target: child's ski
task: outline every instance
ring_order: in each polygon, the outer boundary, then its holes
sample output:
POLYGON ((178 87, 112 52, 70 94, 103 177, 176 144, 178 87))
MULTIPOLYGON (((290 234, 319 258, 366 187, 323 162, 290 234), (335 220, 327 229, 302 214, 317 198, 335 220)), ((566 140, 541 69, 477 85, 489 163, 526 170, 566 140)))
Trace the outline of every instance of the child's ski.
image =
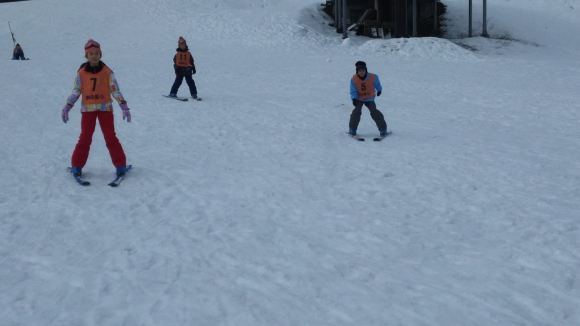
POLYGON ((191 98, 197 101, 202 101, 202 98, 196 97, 198 98, 193 98, 193 97, 191 98))
POLYGON ((127 169, 125 173, 121 175, 117 175, 115 179, 111 182, 108 185, 112 187, 116 187, 119 186, 122 181, 127 173, 127 172, 131 170, 132 166, 133 165, 127 165, 126 168, 127 169))
POLYGON ((356 135, 353 135, 347 132, 348 135, 356 140, 361 141, 365 141, 365 139, 356 135))
POLYGON ((188 98, 180 97, 174 97, 166 95, 163 95, 164 97, 177 100, 182 101, 188 101, 188 98))
MULTIPOLYGON (((73 176, 78 183, 83 186, 87 186, 90 185, 90 182, 84 180, 80 177, 74 176, 73 174, 73 176)), ((72 167, 66 167, 67 171, 72 174, 72 167)))
POLYGON ((373 141, 380 141, 385 138, 393 132, 390 131, 385 134, 385 135, 374 138, 373 137, 373 141))

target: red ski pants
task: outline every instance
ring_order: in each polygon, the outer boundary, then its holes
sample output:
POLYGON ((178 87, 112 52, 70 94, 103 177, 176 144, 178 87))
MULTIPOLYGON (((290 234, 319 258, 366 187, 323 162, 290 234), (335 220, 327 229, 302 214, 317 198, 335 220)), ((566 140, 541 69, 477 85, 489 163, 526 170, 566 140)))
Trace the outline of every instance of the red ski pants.
POLYGON ((95 111, 93 112, 82 112, 81 123, 81 133, 71 159, 71 163, 73 167, 78 167, 83 168, 87 161, 92 141, 92 137, 96 127, 96 122, 98 118, 105 142, 110 154, 112 162, 115 167, 126 165, 126 157, 121 144, 116 136, 114 125, 114 114, 110 111, 95 111))

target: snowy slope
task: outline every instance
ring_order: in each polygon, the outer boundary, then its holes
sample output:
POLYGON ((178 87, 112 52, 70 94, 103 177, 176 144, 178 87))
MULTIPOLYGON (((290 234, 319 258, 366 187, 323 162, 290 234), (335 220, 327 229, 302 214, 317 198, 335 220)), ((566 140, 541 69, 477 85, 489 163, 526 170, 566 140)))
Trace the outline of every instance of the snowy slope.
MULTIPOLYGON (((448 1, 448 34, 452 41, 432 38, 373 40, 356 36, 344 42, 329 26, 313 0, 88 0, 84 1, 42 0, 0 4, 0 24, 9 21, 30 62, 0 60, 0 321, 5 325, 579 325, 580 173, 580 101, 580 33, 576 4, 569 0, 505 0, 489 3, 488 32, 493 36, 510 35, 515 41, 459 37, 467 31, 467 5, 460 0, 448 1), (116 131, 134 169, 118 189, 106 187, 114 172, 99 129, 95 133, 91 154, 83 173, 93 185, 80 188, 65 171, 80 131, 78 105, 71 111, 68 125, 59 118, 84 53, 82 47, 89 37, 101 42, 104 60, 115 72, 134 119, 129 125, 116 113, 116 131), (366 60, 370 71, 379 74, 385 91, 376 101, 393 134, 382 142, 356 142, 345 135, 351 110, 348 85, 357 60, 366 60), (165 99, 173 81, 172 59, 179 35, 186 38, 197 63, 196 84, 204 101, 183 103, 165 99), (472 52, 452 42, 478 49, 472 52)), ((368 112, 364 112, 358 132, 367 138, 378 134, 368 112)), ((13 45, 8 29, 0 29, 0 52, 8 59, 13 45)), ((481 1, 474 1, 475 17, 481 21, 481 1)), ((178 95, 188 95, 184 84, 178 95)))
MULTIPOLYGON (((489 53, 519 57, 537 53, 542 61, 548 56, 553 57, 556 48, 559 60, 566 60, 569 55, 575 61, 580 54, 578 39, 577 27, 580 22, 580 5, 573 6, 571 1, 559 0, 500 1, 495 5, 488 5, 487 30, 492 39, 479 38, 456 40, 460 43, 468 45, 484 53, 489 53)), ((460 1, 449 1, 445 24, 448 31, 447 36, 451 38, 465 38, 468 34, 468 14, 467 5, 460 1)), ((479 36, 482 32, 482 4, 474 1, 473 12, 473 36, 479 36)))

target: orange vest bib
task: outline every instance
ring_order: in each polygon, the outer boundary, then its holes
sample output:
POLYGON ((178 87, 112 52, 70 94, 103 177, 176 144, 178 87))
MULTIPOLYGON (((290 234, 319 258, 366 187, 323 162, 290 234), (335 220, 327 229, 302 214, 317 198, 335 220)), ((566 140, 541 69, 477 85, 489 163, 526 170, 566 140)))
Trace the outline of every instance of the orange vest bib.
POLYGON ((81 80, 82 103, 86 105, 95 104, 105 104, 110 102, 111 98, 109 86, 109 82, 111 70, 108 67, 104 66, 102 70, 96 74, 93 74, 85 71, 83 67, 79 72, 81 80))
POLYGON ((375 94, 374 82, 375 80, 375 75, 370 72, 368 78, 365 80, 361 80, 356 73, 352 78, 356 87, 358 94, 358 99, 362 100, 372 98, 375 94))
POLYGON ((190 64, 191 53, 188 51, 184 52, 178 52, 176 53, 175 62, 177 66, 182 67, 188 67, 192 64, 190 64))

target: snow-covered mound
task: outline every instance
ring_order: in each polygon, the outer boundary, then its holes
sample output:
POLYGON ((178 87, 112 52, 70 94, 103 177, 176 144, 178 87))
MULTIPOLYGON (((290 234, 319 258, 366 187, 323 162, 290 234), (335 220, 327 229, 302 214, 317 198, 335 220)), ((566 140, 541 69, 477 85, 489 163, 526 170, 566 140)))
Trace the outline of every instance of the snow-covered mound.
POLYGON ((360 53, 375 53, 384 54, 388 56, 398 56, 411 59, 430 59, 453 60, 475 60, 476 58, 472 52, 456 44, 445 39, 430 37, 425 37, 421 38, 406 38, 379 40, 371 40, 364 43, 360 48, 360 53))

